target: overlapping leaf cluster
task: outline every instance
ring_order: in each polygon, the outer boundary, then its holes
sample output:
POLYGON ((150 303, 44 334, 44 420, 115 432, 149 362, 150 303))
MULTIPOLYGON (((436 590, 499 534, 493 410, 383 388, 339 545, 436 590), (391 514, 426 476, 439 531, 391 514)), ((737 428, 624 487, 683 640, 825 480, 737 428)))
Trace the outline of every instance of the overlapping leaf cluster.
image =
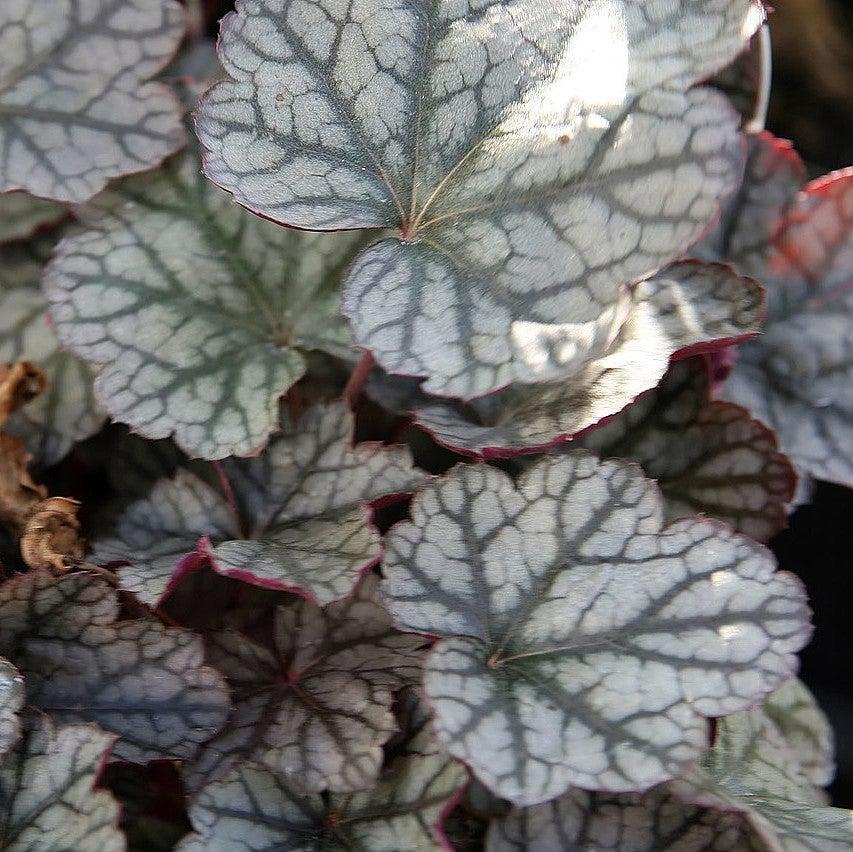
POLYGON ((0 489, 3 512, 14 511, 16 488, 47 496, 41 476, 81 497, 86 556, 79 545, 39 568, 11 526, 0 540, 0 836, 8 849, 558 850, 791 852, 853 849, 852 813, 828 806, 823 790, 833 774, 831 729, 795 670, 812 628, 803 589, 763 545, 785 525, 799 475, 853 485, 848 449, 853 443, 853 174, 843 171, 809 183, 793 150, 766 133, 746 137, 726 96, 702 82, 736 62, 765 17, 758 0, 487 0, 484 4, 438 0, 239 0, 222 23, 218 50, 186 35, 183 8, 171 0, 36 0, 0 4, 0 360, 40 370, 47 386, 25 405, 16 397, 0 447, 14 447, 15 487, 0 489))

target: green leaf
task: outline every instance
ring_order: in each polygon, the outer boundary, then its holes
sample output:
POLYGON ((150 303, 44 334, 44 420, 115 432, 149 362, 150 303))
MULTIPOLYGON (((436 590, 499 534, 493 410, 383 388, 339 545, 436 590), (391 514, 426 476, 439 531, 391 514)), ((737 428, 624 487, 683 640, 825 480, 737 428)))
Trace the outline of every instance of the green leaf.
POLYGON ((416 490, 431 477, 413 467, 409 450, 371 443, 353 444, 354 424, 351 412, 339 403, 312 407, 296 423, 289 420, 258 459, 226 461, 221 467, 234 505, 195 475, 183 470, 173 479, 160 481, 149 496, 130 507, 118 522, 115 536, 95 542, 92 559, 102 564, 118 560, 128 564, 120 572, 122 586, 153 606, 166 595, 183 573, 207 558, 218 573, 263 587, 296 592, 321 605, 349 595, 362 572, 378 561, 382 549, 379 535, 372 523, 371 502, 416 490))
POLYGON ((32 0, 26 3, 4 2, 0 8, 0 181, 0 191, 23 189, 35 195, 62 201, 84 202, 104 187, 108 179, 150 168, 178 149, 185 139, 178 100, 164 84, 144 82, 163 68, 176 49, 184 31, 182 8, 172 0, 90 0, 83 2, 32 0))
POLYGON ((673 776, 700 755, 708 733, 702 716, 716 716, 750 706, 788 678, 810 631, 802 587, 792 575, 774 572, 773 557, 763 547, 710 520, 686 519, 664 527, 661 492, 633 465, 580 452, 538 462, 515 482, 489 466, 460 467, 414 497, 411 521, 395 525, 386 539, 383 593, 398 628, 440 636, 426 663, 425 688, 438 740, 451 754, 464 760, 487 787, 517 804, 534 804, 558 796, 572 784, 615 792, 639 790, 673 776))
POLYGON ((361 254, 347 277, 343 302, 357 344, 370 350, 388 372, 427 376, 425 391, 472 398, 516 382, 531 383, 566 376, 606 350, 632 301, 630 283, 645 278, 678 256, 711 223, 720 200, 734 190, 742 160, 734 112, 717 91, 690 87, 736 57, 764 16, 760 6, 747 0, 618 0, 594 4, 573 0, 554 6, 538 0, 498 0, 483 8, 424 0, 379 0, 340 9, 266 1, 241 3, 223 22, 219 45, 228 79, 207 92, 197 114, 197 131, 206 149, 205 174, 250 209, 277 222, 320 230, 365 227, 393 229, 361 254))
POLYGON ((4 755, 18 740, 20 733, 20 721, 18 715, 24 704, 24 687, 23 678, 15 667, 6 660, 0 659, 0 756, 4 755))
POLYGON ((366 789, 376 780, 382 761, 382 746, 397 729, 391 708, 393 692, 419 676, 423 639, 398 634, 377 598, 377 578, 368 575, 351 596, 321 609, 301 598, 277 610, 272 644, 262 644, 234 630, 214 634, 209 643, 209 661, 226 676, 233 691, 235 708, 223 732, 207 744, 197 760, 188 767, 188 786, 195 790, 212 780, 222 779, 232 767, 254 759, 267 764, 288 788, 310 793, 325 790, 344 792, 366 789))
POLYGON ((56 579, 43 572, 33 572, 12 579, 0 586, 0 652, 19 668, 25 678, 27 703, 59 722, 93 721, 119 737, 112 754, 118 759, 141 761, 162 757, 189 758, 201 743, 221 729, 230 705, 221 676, 203 664, 202 640, 184 629, 170 628, 151 620, 116 621, 120 608, 115 592, 101 579, 79 573, 56 579))
POLYGON ((665 498, 667 518, 675 519, 701 513, 721 519, 738 531, 764 542, 786 525, 786 506, 793 498, 797 478, 788 459, 778 451, 774 434, 740 407, 727 402, 710 400, 710 379, 706 362, 696 359, 674 363, 658 387, 636 401, 616 417, 576 440, 576 444, 592 450, 603 457, 620 457, 639 461, 646 475, 657 481, 665 498))
POLYGON ((45 275, 45 286, 57 332, 64 344, 98 369, 96 394, 111 416, 148 438, 174 437, 177 444, 190 455, 212 459, 250 454, 261 448, 277 425, 279 397, 304 373, 303 350, 318 349, 348 354, 349 335, 339 313, 338 279, 364 238, 358 234, 317 235, 283 229, 254 217, 232 204, 228 195, 202 178, 197 155, 192 150, 169 161, 155 174, 127 180, 91 203, 86 227, 63 239, 45 275))
POLYGON ((94 434, 102 425, 105 416, 94 399, 92 373, 86 365, 72 354, 61 351, 47 315, 47 304, 40 289, 42 273, 60 232, 53 231, 36 237, 27 242, 0 246, 0 361, 31 360, 45 371, 48 382, 48 389, 14 414, 9 423, 9 431, 21 437, 39 464, 50 465, 63 457, 75 442, 94 434))
POLYGON ((517 385, 467 404, 444 401, 421 392, 411 378, 374 375, 367 391, 384 406, 413 412, 415 424, 429 432, 440 443, 464 454, 487 457, 511 456, 552 446, 619 412, 641 394, 655 387, 663 376, 671 357, 680 351, 700 349, 742 339, 759 331, 763 300, 760 286, 717 264, 679 263, 635 287, 636 305, 610 349, 568 379, 536 385, 517 385))
POLYGON ((59 204, 32 196, 22 192, 0 193, 0 243, 24 239, 29 237, 38 230, 56 224, 68 214, 66 208, 59 204))
POLYGON ((78 852, 124 852, 126 840, 118 827, 120 808, 109 792, 94 788, 109 753, 114 737, 91 725, 80 724, 56 726, 48 719, 39 716, 31 722, 18 748, 6 758, 0 770, 0 833, 3 839, 3 848, 9 852, 28 852, 32 850, 74 850, 78 852))

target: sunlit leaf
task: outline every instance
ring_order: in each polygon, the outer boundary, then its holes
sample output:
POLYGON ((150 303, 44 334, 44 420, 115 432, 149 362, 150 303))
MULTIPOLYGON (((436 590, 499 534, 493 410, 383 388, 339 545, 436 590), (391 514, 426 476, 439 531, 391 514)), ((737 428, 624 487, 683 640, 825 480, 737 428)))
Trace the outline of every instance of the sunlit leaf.
POLYGON ((683 803, 663 787, 641 794, 617 794, 595 793, 574 789, 554 801, 513 811, 504 819, 492 825, 487 838, 486 852, 553 852, 560 850, 599 852, 773 852, 739 815, 683 803))
POLYGON ((610 421, 577 440, 578 444, 600 455, 638 460, 647 475, 658 482, 665 499, 667 517, 671 519, 702 513, 721 519, 738 531, 765 541, 785 526, 786 506, 794 495, 795 475, 788 459, 777 450, 774 434, 738 406, 722 401, 710 401, 708 367, 701 359, 675 362, 659 386, 610 421))
POLYGON ((847 852, 853 845, 853 811, 824 806, 824 794, 811 784, 812 766, 800 763, 797 743, 792 749, 783 732, 760 707, 719 720, 715 744, 699 769, 692 771, 687 778, 674 783, 673 788, 681 798, 707 806, 743 813, 764 840, 770 852, 847 852))
POLYGON ((122 852, 126 849, 124 836, 118 828, 119 806, 108 792, 94 788, 115 738, 92 725, 79 724, 56 726, 49 720, 41 717, 31 722, 18 748, 5 759, 0 770, 0 832, 4 851, 19 852, 30 850, 74 850, 78 852, 122 852))
POLYGON ((190 815, 197 832, 178 847, 181 852, 235 848, 250 850, 286 849, 296 852, 397 852, 404 849, 431 852, 447 849, 436 830, 443 811, 461 790, 468 777, 464 767, 437 751, 427 732, 419 733, 385 770, 380 780, 373 788, 348 795, 332 795, 326 800, 316 795, 305 795, 294 789, 281 777, 261 765, 249 763, 235 767, 221 780, 207 785, 194 800, 190 815))
POLYGON ((195 566, 200 558, 208 558, 216 571, 263 587, 295 591, 322 605, 343 597, 353 589, 361 573, 378 561, 381 553, 380 536, 372 524, 371 501, 411 492, 430 478, 413 467, 409 450, 370 443, 353 445, 353 417, 345 407, 338 403, 310 408, 296 423, 289 420, 259 458, 227 461, 221 466, 236 506, 230 506, 225 497, 187 470, 157 484, 149 496, 130 508, 118 523, 116 537, 95 543, 93 559, 97 562, 123 561, 129 566, 120 570, 122 586, 152 605, 159 601, 182 572, 195 566))
POLYGON ((64 239, 46 273, 45 285, 57 331, 64 344, 97 368, 96 393, 111 416, 151 439, 171 436, 189 455, 210 458, 251 454, 263 446, 278 421, 278 399, 304 372, 303 350, 348 351, 349 334, 339 313, 339 277, 364 238, 356 234, 308 234, 281 228, 246 213, 200 175, 198 156, 191 150, 167 162, 156 174, 130 179, 93 201, 86 226, 64 239))
POLYGON ((0 193, 0 243, 24 239, 42 228, 56 224, 67 215, 66 209, 61 205, 51 201, 34 197, 22 192, 0 193))
POLYGON ((41 275, 58 235, 48 232, 27 242, 0 246, 0 361, 30 360, 44 370, 48 380, 47 390, 19 410, 10 421, 9 430, 23 438, 38 463, 49 465, 61 459, 74 443, 96 432, 105 418, 93 395, 93 375, 87 366, 70 353, 61 351, 47 316, 47 305, 40 289, 41 275))
POLYGON ((566 380, 538 385, 517 385, 467 404, 451 403, 423 393, 412 379, 390 376, 373 380, 367 391, 382 404, 414 413, 414 422, 444 445, 463 453, 484 457, 507 456, 551 446, 616 413, 642 393, 654 387, 663 375, 671 356, 679 352, 694 351, 742 339, 755 333, 760 327, 762 296, 759 286, 719 265, 681 263, 636 286, 637 304, 608 352, 566 380))
POLYGON ((421 639, 396 633, 389 617, 376 598, 376 577, 367 576, 352 596, 321 609, 301 598, 277 610, 272 646, 263 645, 233 630, 214 635, 209 645, 209 660, 226 675, 234 693, 235 708, 223 732, 207 744, 197 760, 188 769, 188 782, 192 790, 226 775, 232 766, 254 759, 267 763, 290 789, 312 792, 327 789, 343 793, 367 788, 376 780, 382 761, 382 746, 397 729, 391 707, 394 691, 419 676, 421 639))
POLYGON ((799 679, 792 678, 769 696, 763 706, 764 712, 781 732, 789 748, 793 751, 803 774, 812 784, 823 787, 830 783, 834 775, 834 739, 832 729, 828 720, 811 693, 799 679))
POLYGON ((248 208, 282 223, 317 229, 366 227, 394 229, 361 254, 347 277, 343 305, 357 340, 390 372, 428 376, 424 390, 445 395, 476 397, 515 382, 537 382, 577 372, 585 361, 604 352, 633 301, 629 284, 660 269, 700 235, 738 178, 742 154, 736 135, 736 115, 720 93, 690 86, 731 61, 763 18, 762 8, 749 0, 608 0, 591 4, 574 0, 555 5, 536 0, 497 0, 486 7, 433 1, 378 0, 338 8, 267 0, 238 3, 236 13, 224 19, 219 46, 229 79, 209 90, 197 114, 197 131, 206 148, 205 173, 248 208))
POLYGON ((23 189, 33 194, 62 201, 85 201, 105 186, 107 179, 151 168, 180 147, 185 139, 177 97, 162 83, 144 82, 166 65, 182 37, 184 26, 182 8, 171 0, 51 0, 11 1, 0 4, 0 191, 23 189))
POLYGON ((686 519, 664 527, 661 492, 633 465, 578 452, 540 461, 514 482, 506 474, 484 465, 456 468, 443 480, 427 487, 412 501, 412 520, 393 527, 386 540, 383 592, 398 628, 440 636, 426 663, 425 687, 438 740, 455 756, 463 759, 490 789, 517 804, 536 804, 560 794, 572 784, 616 792, 642 789, 674 775, 700 754, 708 733, 702 716, 716 716, 749 706, 789 677, 810 631, 802 587, 792 575, 774 572, 773 556, 761 546, 712 521, 686 519))
POLYGON ((0 652, 19 668, 25 678, 27 702, 59 722, 92 721, 120 737, 112 751, 117 758, 140 761, 161 757, 189 758, 201 743, 221 729, 230 702, 221 677, 203 664, 202 640, 186 630, 165 627, 155 620, 118 620, 119 606, 115 591, 99 578, 78 574, 56 579, 43 572, 34 572, 9 580, 0 587, 0 652))

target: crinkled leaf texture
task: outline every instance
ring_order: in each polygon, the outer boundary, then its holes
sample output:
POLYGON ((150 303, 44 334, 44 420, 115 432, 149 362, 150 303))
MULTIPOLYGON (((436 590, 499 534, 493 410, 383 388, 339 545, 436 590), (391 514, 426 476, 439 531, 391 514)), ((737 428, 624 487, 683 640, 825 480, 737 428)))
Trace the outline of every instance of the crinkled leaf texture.
POLYGON ((120 609, 115 591, 101 579, 79 573, 56 579, 43 572, 33 572, 12 579, 0 586, 0 652, 18 667, 25 677, 27 703, 59 722, 92 721, 119 737, 113 751, 115 758, 138 761, 160 758, 186 759, 194 754, 199 744, 216 733, 222 726, 229 709, 228 695, 221 676, 204 664, 201 639, 184 629, 166 627, 153 620, 116 621, 120 609))
POLYGON ((557 850, 601 852, 771 852, 740 815, 683 803, 665 787, 658 787, 644 794, 613 794, 589 792, 575 788, 553 801, 527 808, 516 809, 502 820, 494 822, 487 835, 486 852, 553 852, 557 850))
POLYGON ((659 270, 699 237, 738 178, 743 160, 735 113, 719 92, 691 86, 732 60, 764 17, 760 4, 745 0, 568 0, 556 6, 537 0, 496 0, 485 6, 441 0, 374 0, 354 6, 330 7, 280 0, 241 0, 222 26, 219 48, 228 79, 206 93, 197 115, 197 132, 206 149, 205 174, 251 210, 282 223, 315 229, 394 228, 362 253, 346 277, 343 306, 356 338, 389 372, 427 376, 427 392, 472 398, 516 382, 537 382, 575 373, 591 358, 603 355, 638 295, 629 285, 659 270))
POLYGON ((442 746, 467 763, 488 788, 519 805, 552 799, 573 784, 613 792, 640 790, 672 776, 700 755, 708 734, 703 717, 730 713, 753 704, 792 674, 796 653, 811 633, 802 585, 791 575, 774 571, 773 557, 763 547, 710 520, 686 519, 664 527, 663 497, 636 465, 579 452, 540 461, 514 482, 505 474, 485 465, 458 468, 414 497, 411 521, 395 526, 386 539, 383 594, 398 627, 440 636, 426 663, 425 690, 435 714, 434 731, 442 746))
POLYGON ((304 373, 303 350, 320 349, 336 354, 349 353, 349 334, 339 312, 339 277, 364 239, 360 234, 311 234, 281 228, 248 214, 202 177, 197 154, 191 149, 167 162, 155 174, 129 179, 95 199, 85 211, 86 225, 63 240, 45 274, 45 287, 57 333, 67 347, 99 369, 95 387, 99 399, 111 415, 147 438, 173 437, 189 455, 214 459, 257 452, 277 425, 279 397, 304 373))
POLYGON ((158 481, 149 496, 130 507, 118 523, 115 537, 96 542, 92 558, 97 562, 126 562, 120 570, 121 586, 152 606, 167 595, 184 573, 206 558, 219 573, 264 587, 297 592, 322 605, 350 594, 362 573, 377 562, 382 552, 379 534, 372 524, 370 502, 410 493, 430 479, 428 475, 414 468, 408 449, 368 443, 353 445, 353 416, 345 406, 337 403, 312 407, 295 423, 286 417, 285 428, 257 459, 225 461, 222 467, 234 506, 216 489, 184 469, 172 479, 158 481))
POLYGON ((22 438, 39 465, 50 465, 63 457, 75 442, 94 434, 101 427, 105 416, 95 400, 93 389, 94 377, 87 365, 70 353, 61 350, 47 315, 47 304, 40 288, 43 269, 61 232, 54 231, 39 235, 29 241, 0 246, 0 361, 30 360, 45 372, 48 383, 47 390, 18 410, 9 421, 8 430, 22 438))
POLYGON ((24 705, 24 688, 23 679, 18 670, 9 662, 0 657, 0 758, 17 742, 20 732, 20 722, 18 714, 24 705))
POLYGON ((775 436, 767 427, 751 418, 748 411, 727 401, 710 401, 710 377, 707 363, 701 359, 689 359, 674 363, 658 387, 636 401, 616 417, 577 440, 577 444, 602 456, 627 458, 639 462, 647 476, 657 481, 665 498, 667 519, 675 519, 701 512, 723 520, 738 531, 764 542, 785 526, 787 505, 794 496, 796 476, 788 459, 778 451, 775 436))
POLYGON ((171 0, 31 0, 27 2, 3 2, 0 12, 0 191, 23 189, 35 195, 62 201, 81 202, 93 196, 112 178, 150 168, 178 149, 185 140, 178 98, 162 83, 144 82, 164 67, 176 49, 184 31, 182 8, 171 0))
POLYGON ((382 746, 397 729, 391 708, 394 691, 416 680, 420 672, 422 639, 397 633, 377 597, 377 577, 368 574, 351 596, 322 609, 301 598, 277 609, 272 645, 264 645, 234 630, 217 633, 210 639, 208 659, 227 677, 234 694, 234 710, 223 732, 207 745, 188 770, 188 786, 195 791, 208 782, 225 777, 230 769, 252 759, 266 763, 291 790, 348 792, 365 789, 376 780, 382 761, 382 746))
MULTIPOLYGON (((853 811, 826 807, 824 792, 812 784, 814 750, 806 754, 798 737, 788 741, 785 725, 779 727, 765 708, 752 708, 719 721, 715 743, 700 769, 693 770, 685 779, 674 782, 673 788, 682 799, 710 807, 742 813, 762 838, 769 852, 846 852, 853 847, 853 811)), ((785 693, 771 700, 771 705, 782 702, 788 703, 785 693)))
POLYGON ((697 249, 701 256, 728 259, 742 272, 754 276, 767 286, 768 314, 764 334, 740 348, 737 361, 722 394, 745 406, 777 432, 781 446, 804 474, 853 486, 853 462, 849 449, 853 442, 853 239, 853 169, 830 174, 803 187, 805 168, 789 146, 766 133, 752 141, 743 188, 729 205, 720 227, 697 249))
POLYGON ((610 350, 601 357, 588 362, 580 372, 562 381, 536 385, 517 385, 466 405, 444 401, 421 392, 414 380, 375 373, 367 390, 379 403, 398 410, 413 412, 414 422, 442 444, 464 454, 485 457, 503 457, 550 447, 617 413, 638 396, 654 387, 664 374, 671 357, 739 341, 759 331, 764 297, 759 285, 718 264, 679 263, 637 286, 638 302, 610 350))
POLYGON ((180 852, 224 849, 265 850, 273 848, 304 852, 397 852, 403 850, 438 852, 448 848, 440 834, 439 820, 462 790, 469 777, 463 766, 439 751, 427 731, 420 731, 386 769, 374 787, 348 795, 334 794, 327 799, 294 790, 281 776, 258 764, 242 763, 230 771, 226 777, 203 788, 190 807, 190 816, 197 833, 178 846, 180 852))
POLYGON ((78 852, 122 852, 126 847, 124 836, 118 827, 120 808, 109 792, 94 788, 115 738, 92 725, 74 724, 56 726, 49 719, 39 717, 31 720, 18 747, 4 761, 0 769, 0 831, 3 839, 3 849, 9 852, 25 852, 29 850, 74 850, 78 852))
POLYGON ((48 200, 37 198, 23 192, 0 193, 0 243, 24 239, 42 228, 56 224, 67 215, 67 209, 61 205, 48 200))

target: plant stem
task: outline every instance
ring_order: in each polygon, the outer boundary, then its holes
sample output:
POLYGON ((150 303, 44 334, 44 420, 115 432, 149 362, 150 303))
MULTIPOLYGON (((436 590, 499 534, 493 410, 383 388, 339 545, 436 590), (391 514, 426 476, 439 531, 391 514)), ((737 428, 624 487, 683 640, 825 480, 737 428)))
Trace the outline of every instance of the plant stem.
POLYGON ((364 385, 375 363, 373 356, 369 351, 364 350, 359 360, 351 374, 342 395, 342 399, 349 408, 353 409, 360 395, 364 385))

